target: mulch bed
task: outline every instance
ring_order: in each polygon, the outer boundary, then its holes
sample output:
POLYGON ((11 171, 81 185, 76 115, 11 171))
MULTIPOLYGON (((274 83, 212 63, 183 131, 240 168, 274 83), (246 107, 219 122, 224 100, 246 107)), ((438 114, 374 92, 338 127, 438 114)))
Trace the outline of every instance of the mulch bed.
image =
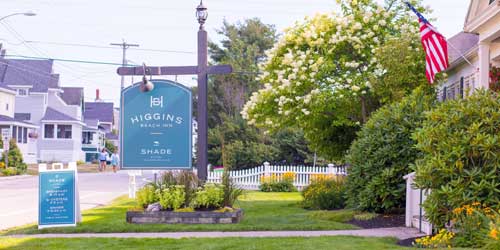
POLYGON ((400 227, 405 226, 405 216, 404 214, 398 215, 400 214, 396 215, 380 215, 372 219, 368 220, 359 220, 353 219, 347 222, 347 223, 360 227, 364 229, 383 228, 396 227, 400 227))
POLYGON ((396 243, 401 246, 409 247, 413 246, 414 241, 419 238, 422 238, 420 237, 413 237, 415 238, 411 238, 400 240, 396 243))

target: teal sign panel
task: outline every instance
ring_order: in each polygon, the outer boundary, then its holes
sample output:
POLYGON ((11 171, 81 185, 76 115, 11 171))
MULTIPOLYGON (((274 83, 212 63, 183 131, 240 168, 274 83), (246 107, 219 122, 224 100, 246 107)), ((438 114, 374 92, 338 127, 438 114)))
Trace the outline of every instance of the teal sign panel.
POLYGON ((39 226, 42 227, 47 226, 68 225, 72 225, 76 224, 76 205, 75 194, 76 190, 75 171, 51 171, 47 172, 39 172, 39 226))
POLYGON ((120 146, 121 169, 190 169, 192 164, 192 94, 190 89, 178 83, 167 80, 151 80, 154 85, 153 91, 141 92, 140 87, 142 83, 137 83, 121 91, 120 146))

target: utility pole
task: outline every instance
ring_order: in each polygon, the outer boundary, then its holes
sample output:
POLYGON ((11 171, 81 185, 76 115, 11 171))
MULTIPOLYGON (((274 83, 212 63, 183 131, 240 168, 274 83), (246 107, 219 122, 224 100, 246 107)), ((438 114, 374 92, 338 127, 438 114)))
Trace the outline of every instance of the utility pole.
MULTIPOLYGON (((139 47, 139 44, 130 44, 125 42, 125 40, 124 39, 122 43, 110 43, 110 45, 114 46, 118 46, 122 47, 122 65, 124 68, 127 64, 126 55, 126 50, 131 47, 139 47)), ((125 89, 124 88, 124 75, 122 75, 121 78, 121 90, 125 89)))

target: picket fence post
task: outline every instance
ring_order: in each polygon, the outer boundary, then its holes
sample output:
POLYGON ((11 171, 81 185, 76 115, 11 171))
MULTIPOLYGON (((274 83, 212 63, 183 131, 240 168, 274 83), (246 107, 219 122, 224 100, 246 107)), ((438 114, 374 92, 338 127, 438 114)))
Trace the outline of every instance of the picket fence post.
POLYGON ((328 175, 333 175, 334 173, 334 164, 330 163, 328 165, 328 175))
POLYGON ((268 177, 272 174, 269 173, 271 172, 270 167, 270 163, 268 162, 264 162, 264 176, 268 177))

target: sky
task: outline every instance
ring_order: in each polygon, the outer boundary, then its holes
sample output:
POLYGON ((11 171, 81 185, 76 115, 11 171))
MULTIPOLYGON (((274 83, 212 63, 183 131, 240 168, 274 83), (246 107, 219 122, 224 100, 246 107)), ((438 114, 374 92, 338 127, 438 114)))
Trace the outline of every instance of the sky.
MULTIPOLYGON (((195 15, 195 8, 200 2, 196 0, 143 0, 139 1, 123 0, 0 0, 0 18, 13 13, 32 11, 38 15, 32 17, 20 15, 9 17, 0 23, 0 41, 7 50, 7 55, 18 55, 49 58, 104 62, 120 64, 122 60, 122 52, 120 47, 112 47, 109 43, 119 43, 124 41, 141 45, 136 49, 128 49, 127 54, 128 63, 159 66, 196 65, 197 36, 198 25, 195 15), (92 47, 62 45, 63 44, 92 45, 92 47)), ((224 19, 232 23, 251 18, 258 17, 265 23, 274 25, 279 32, 309 15, 339 10, 334 0, 205 0, 209 15, 205 26, 211 41, 217 42, 222 38, 215 33, 221 26, 224 19)), ((85 87, 85 101, 92 101, 95 97, 95 89, 99 88, 103 100, 118 103, 120 94, 120 77, 116 73, 117 65, 87 64, 55 61, 54 73, 60 73, 60 86, 68 86, 85 87)), ((469 0, 423 0, 424 4, 430 6, 434 11, 431 16, 437 19, 432 24, 448 38, 462 30, 469 0)), ((194 76, 178 76, 177 81, 189 86, 197 84, 194 76)), ((125 77, 125 87, 138 81, 140 77, 125 77)), ((159 78, 175 80, 175 76, 164 76, 159 78)))

